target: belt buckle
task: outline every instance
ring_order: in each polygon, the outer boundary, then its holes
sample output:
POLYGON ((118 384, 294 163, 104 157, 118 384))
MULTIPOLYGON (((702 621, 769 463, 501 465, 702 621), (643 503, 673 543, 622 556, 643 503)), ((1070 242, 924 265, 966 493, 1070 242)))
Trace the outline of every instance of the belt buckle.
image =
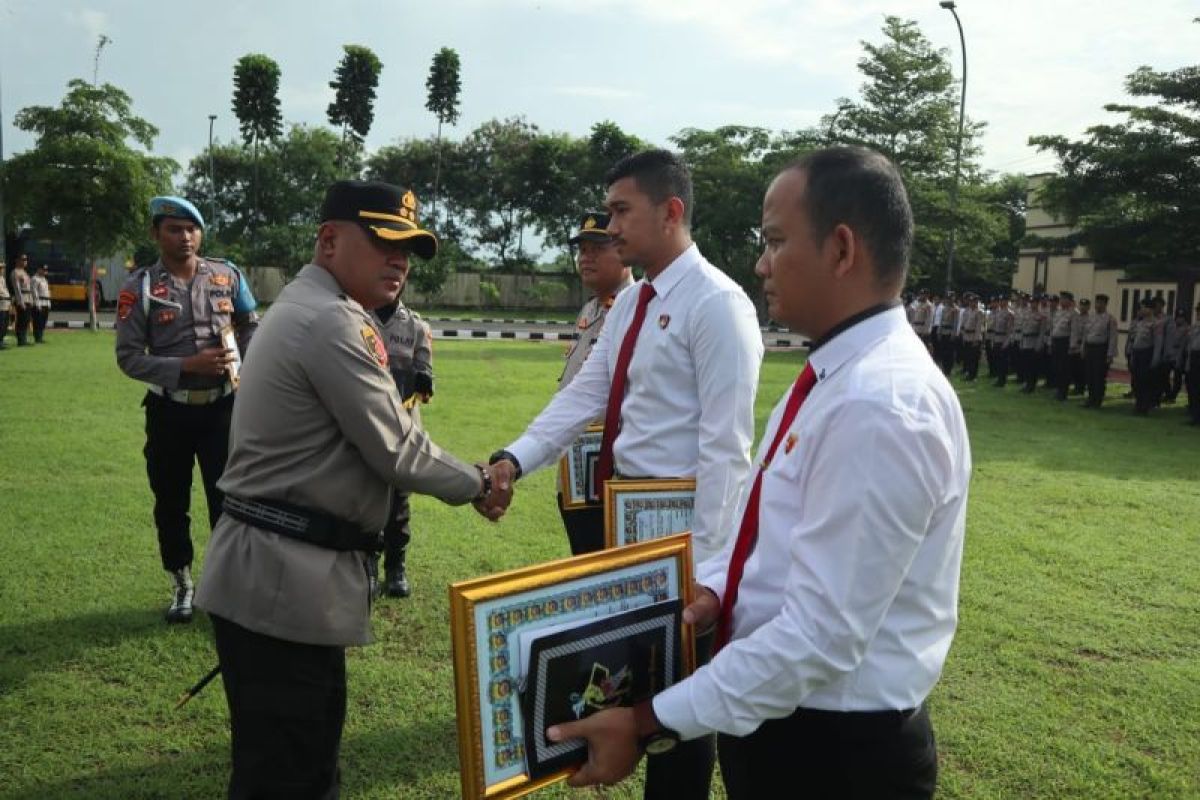
POLYGON ((189 390, 187 394, 187 405, 205 405, 211 403, 211 390, 189 390))

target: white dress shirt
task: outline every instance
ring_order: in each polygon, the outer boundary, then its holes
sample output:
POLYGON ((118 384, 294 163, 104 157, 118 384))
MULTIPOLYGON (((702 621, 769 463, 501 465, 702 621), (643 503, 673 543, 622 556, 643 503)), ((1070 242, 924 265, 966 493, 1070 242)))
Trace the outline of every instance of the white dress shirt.
MULTIPOLYGON (((753 408, 764 347, 754 306, 739 286, 702 257, 693 244, 652 281, 656 295, 650 300, 628 370, 627 391, 621 409, 622 425, 614 443, 615 472, 626 478, 695 478, 697 485, 692 536, 696 563, 720 551, 731 527, 731 518, 749 468, 754 426, 753 408)), ((556 461, 589 421, 603 416, 621 344, 633 318, 642 281, 618 295, 592 352, 575 378, 557 394, 517 441, 505 448, 517 458, 525 475, 556 461)))
MULTIPOLYGON (((761 493, 759 539, 746 564, 734 612, 731 642, 706 667, 655 697, 654 710, 662 723, 688 739, 714 730, 744 737, 766 720, 787 716, 799 707, 840 711, 898 710, 919 707, 938 679, 956 627, 959 576, 971 463, 967 431, 957 396, 905 319, 902 308, 894 307, 864 320, 835 335, 810 355, 818 380, 765 473, 761 493)), ((733 541, 723 551, 697 568, 697 580, 722 597, 733 541)), ((775 407, 760 445, 756 469, 776 431, 784 404, 775 407)))
POLYGON ((935 328, 940 327, 944 309, 944 304, 939 303, 934 307, 932 324, 935 328))

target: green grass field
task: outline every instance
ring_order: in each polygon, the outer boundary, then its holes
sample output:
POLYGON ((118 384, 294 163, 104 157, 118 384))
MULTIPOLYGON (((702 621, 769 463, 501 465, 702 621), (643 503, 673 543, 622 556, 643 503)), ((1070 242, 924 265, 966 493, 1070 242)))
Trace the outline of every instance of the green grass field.
MULTIPOLYGON (((1183 426, 1183 410, 1171 406, 1148 419, 1132 417, 1129 401, 1115 400, 1099 413, 984 385, 960 385, 976 458, 962 584, 960 631, 931 702, 941 754, 940 798, 1180 798, 1200 796, 1200 432, 1183 426)), ((114 367, 111 334, 52 330, 47 346, 0 352, 0 755, 0 798, 210 798, 222 796, 227 775, 228 719, 219 681, 178 712, 172 708, 178 695, 216 662, 207 621, 169 629, 160 619, 169 591, 158 561, 142 454, 141 388, 114 367)), ((494 527, 471 512, 416 498, 410 564, 415 596, 375 609, 376 645, 349 652, 350 703, 342 756, 345 798, 451 798, 460 792, 446 586, 453 581, 568 555, 553 497, 553 472, 544 471, 522 482, 511 514, 494 527)), ((478 459, 515 437, 546 401, 560 369, 562 346, 524 343, 437 342, 435 353, 440 392, 424 416, 437 441, 464 458, 478 459)), ((759 395, 759 424, 798 370, 798 353, 771 353, 765 365, 759 395)), ((640 798, 640 784, 633 780, 601 796, 640 798)), ((198 523, 193 536, 202 549, 208 530, 198 523)), ((562 786, 541 796, 574 796, 562 786)), ((204 508, 197 479, 193 509, 204 508)))

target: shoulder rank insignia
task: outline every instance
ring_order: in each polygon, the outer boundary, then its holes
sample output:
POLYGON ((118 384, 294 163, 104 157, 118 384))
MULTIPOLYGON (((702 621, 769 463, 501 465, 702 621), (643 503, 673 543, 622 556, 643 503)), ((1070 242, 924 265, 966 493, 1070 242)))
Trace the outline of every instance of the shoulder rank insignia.
POLYGON ((360 332, 368 351, 381 367, 388 367, 388 358, 386 350, 376 331, 372 325, 363 325, 360 332))
POLYGON ((136 296, 132 291, 122 290, 118 296, 117 316, 119 320, 124 320, 128 318, 137 300, 136 296))
POLYGON ((665 330, 668 326, 670 322, 670 314, 661 314, 658 319, 658 324, 660 328, 665 330))

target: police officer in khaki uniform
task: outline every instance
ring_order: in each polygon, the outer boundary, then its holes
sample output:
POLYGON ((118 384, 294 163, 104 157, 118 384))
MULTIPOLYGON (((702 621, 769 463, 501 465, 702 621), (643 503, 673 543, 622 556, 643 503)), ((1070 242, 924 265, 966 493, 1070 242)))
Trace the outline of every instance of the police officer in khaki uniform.
POLYGON ((1035 299, 1030 304, 1023 317, 1020 333, 1020 360, 1022 373, 1020 377, 1024 385, 1021 391, 1025 393, 1034 393, 1039 375, 1039 357, 1046 325, 1046 315, 1041 311, 1041 301, 1035 299))
POLYGON ((437 239, 418 225, 415 198, 394 186, 378 182, 338 181, 325 194, 313 258, 281 292, 259 330, 247 358, 233 416, 231 453, 220 487, 225 493, 225 510, 212 535, 196 601, 211 617, 231 721, 232 773, 228 791, 231 798, 321 798, 338 796, 338 754, 346 707, 345 647, 370 643, 368 561, 378 549, 393 490, 430 494, 454 505, 475 501, 480 512, 496 520, 512 498, 506 481, 492 485, 490 467, 462 463, 432 442, 407 413, 388 367, 387 349, 369 311, 394 301, 402 286, 410 252, 427 259, 436 253, 437 239))
MULTIPOLYGON (((607 229, 610 217, 606 212, 595 211, 583 214, 579 229, 568 241, 577 251, 577 266, 583 286, 593 295, 577 315, 577 337, 567 354, 566 362, 558 384, 559 391, 567 386, 583 366, 602 330, 607 314, 618 294, 633 283, 631 269, 624 264, 607 229)), ((573 555, 597 551, 604 548, 604 515, 602 503, 590 503, 584 508, 566 508, 561 491, 558 495, 558 504, 573 555)))
POLYGON ((995 381, 993 385, 997 387, 1003 387, 1007 384, 1012 352, 1010 345, 1015 324, 1015 316, 1009 305, 1009 298, 1001 296, 997 300, 997 304, 988 321, 988 331, 991 342, 992 364, 995 371, 995 381))
POLYGON ((960 313, 960 330, 964 380, 975 381, 977 377, 982 344, 984 336, 985 312, 980 309, 978 299, 974 294, 970 293, 965 295, 963 307, 960 313))
POLYGON ((1067 400, 1070 384, 1070 351, 1071 333, 1077 313, 1074 308, 1074 295, 1070 292, 1064 291, 1059 294, 1059 304, 1052 317, 1050 335, 1052 367, 1051 366, 1052 384, 1056 393, 1056 399, 1063 403, 1067 400))
POLYGON ((1085 407, 1100 408, 1104 399, 1107 383, 1107 374, 1117 352, 1118 330, 1117 320, 1107 311, 1108 295, 1098 293, 1095 298, 1095 308, 1093 313, 1086 315, 1083 335, 1083 345, 1086 377, 1087 397, 1085 407))
POLYGON ((1181 351, 1181 357, 1182 368, 1185 374, 1185 383, 1188 396, 1189 425, 1200 425, 1200 303, 1198 303, 1190 326, 1181 351))
MULTIPOLYGON (((397 295, 396 300, 373 311, 376 324, 380 329, 388 356, 389 370, 415 426, 421 427, 420 404, 427 403, 433 397, 432 335, 428 325, 401 301, 401 295, 397 295)), ((386 596, 403 598, 410 596, 411 590, 406 573, 406 553, 411 540, 410 492, 395 491, 384 531, 384 581, 379 588, 386 596)), ((403 279, 406 284, 408 275, 406 270, 403 279)))
POLYGON ((932 340, 933 322, 933 307, 929 299, 929 294, 927 290, 922 290, 919 295, 917 303, 912 320, 912 325, 919 338, 925 343, 927 348, 932 353, 933 344, 932 340))
POLYGON ((1069 346, 1069 369, 1073 387, 1071 391, 1071 395, 1083 395, 1086 390, 1086 378, 1083 349, 1083 340, 1090 312, 1090 301, 1086 298, 1081 298, 1078 303, 1077 313, 1072 319, 1069 346))
POLYGON ((28 342, 29 331, 36 305, 31 278, 27 272, 28 258, 25 254, 17 255, 16 263, 11 275, 12 291, 12 301, 15 308, 15 333, 18 346, 26 346, 32 343, 28 342))
POLYGON ((7 267, 4 261, 0 260, 0 350, 8 348, 4 340, 6 336, 8 328, 9 317, 12 305, 11 295, 8 285, 7 267))
POLYGON ((1131 325, 1129 333, 1130 349, 1130 374, 1135 403, 1134 414, 1146 416, 1154 405, 1154 371, 1161 357, 1161 339, 1158 335, 1156 321, 1154 317, 1154 301, 1150 298, 1144 298, 1141 303, 1138 315, 1131 325))
POLYGON ((149 483, 155 497, 154 516, 162 564, 172 579, 172 598, 165 620, 175 623, 191 622, 194 587, 190 568, 194 558, 189 515, 194 462, 199 463, 206 496, 210 528, 221 514, 222 496, 217 485, 226 461, 235 388, 229 366, 237 355, 223 345, 220 332, 228 326, 235 330, 238 348, 243 356, 257 325, 256 302, 242 273, 231 263, 198 255, 205 223, 196 207, 181 197, 161 196, 151 200, 152 233, 161 254, 156 264, 133 271, 118 295, 116 330, 116 360, 123 373, 149 385, 144 399, 146 440, 144 452, 149 483))
POLYGON ((35 301, 35 306, 32 320, 35 343, 44 343, 44 332, 46 328, 51 307, 51 295, 48 280, 48 267, 44 264, 38 268, 36 273, 31 279, 35 301))
POLYGON ((942 309, 936 343, 936 358, 944 374, 949 377, 953 369, 956 357, 958 337, 958 322, 960 310, 955 294, 948 292, 942 309))

